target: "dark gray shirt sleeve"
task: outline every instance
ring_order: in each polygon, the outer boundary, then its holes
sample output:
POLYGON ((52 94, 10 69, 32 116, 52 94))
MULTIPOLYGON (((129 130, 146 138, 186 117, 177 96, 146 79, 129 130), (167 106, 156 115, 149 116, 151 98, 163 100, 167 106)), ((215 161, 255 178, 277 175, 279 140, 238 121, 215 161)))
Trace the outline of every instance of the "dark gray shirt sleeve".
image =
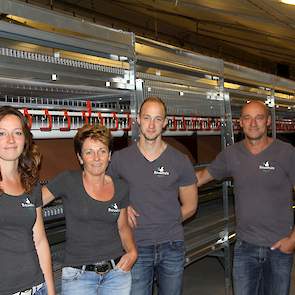
POLYGON ((291 147, 292 151, 291 152, 290 163, 289 161, 290 166, 289 171, 289 175, 291 182, 294 188, 295 186, 295 148, 293 147, 291 147))
POLYGON ((182 164, 182 173, 180 173, 181 177, 179 182, 179 186, 186 186, 194 184, 196 182, 196 178, 194 169, 192 164, 188 157, 184 155, 184 158, 182 164))
POLYGON ((226 149, 219 153, 216 158, 207 168, 212 177, 217 180, 220 180, 224 178, 232 176, 230 174, 230 172, 228 167, 228 163, 227 156, 228 150, 226 149))
POLYGON ((33 197, 35 201, 35 207, 37 208, 42 207, 43 204, 42 199, 41 189, 41 185, 38 183, 34 188, 32 194, 33 197))
POLYGON ((116 152, 112 155, 111 160, 110 162, 107 170, 107 174, 114 178, 122 177, 119 173, 117 166, 117 159, 119 156, 119 151, 116 152))
POLYGON ((59 174, 51 180, 50 180, 46 186, 51 193, 53 194, 54 198, 58 198, 63 196, 63 188, 65 185, 65 183, 64 183, 67 178, 69 174, 68 171, 66 171, 59 174))
POLYGON ((120 208, 126 208, 128 207, 130 203, 129 196, 129 189, 127 183, 122 179, 115 179, 112 177, 113 179, 113 183, 117 182, 119 183, 115 186, 118 187, 119 187, 121 191, 122 197, 120 204, 120 208))

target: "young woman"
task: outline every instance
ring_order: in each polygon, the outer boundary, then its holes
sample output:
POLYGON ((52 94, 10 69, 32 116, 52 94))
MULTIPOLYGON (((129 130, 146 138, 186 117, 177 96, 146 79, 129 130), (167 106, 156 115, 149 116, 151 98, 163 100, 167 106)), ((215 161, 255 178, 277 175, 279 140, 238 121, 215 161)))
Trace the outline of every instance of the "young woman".
POLYGON ((55 295, 51 262, 50 250, 43 224, 42 213, 41 189, 38 183, 38 175, 40 159, 40 155, 36 147, 32 141, 32 135, 26 123, 25 117, 17 110, 11 107, 0 107, 0 238, 0 295, 28 294, 41 295, 47 294, 48 288, 48 295, 55 295))
POLYGON ((86 125, 79 130, 74 139, 75 151, 82 169, 77 171, 66 171, 60 174, 43 188, 43 199, 45 204, 57 197, 61 197, 63 201, 66 223, 66 241, 65 254, 62 275, 62 295, 130 295, 131 277, 130 270, 137 257, 137 252, 133 238, 132 232, 128 224, 126 209, 129 203, 128 194, 128 188, 125 182, 117 178, 113 179, 105 174, 110 158, 110 151, 111 135, 109 130, 103 126, 86 125))

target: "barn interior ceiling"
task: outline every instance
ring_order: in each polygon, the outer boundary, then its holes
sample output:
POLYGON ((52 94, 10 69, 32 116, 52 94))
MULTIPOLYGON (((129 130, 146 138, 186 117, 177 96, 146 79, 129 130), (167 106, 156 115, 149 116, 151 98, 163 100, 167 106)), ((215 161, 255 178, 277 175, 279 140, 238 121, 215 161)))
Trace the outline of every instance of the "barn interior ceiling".
POLYGON ((23 2, 40 5, 55 10, 64 12, 83 19, 112 27, 135 32, 137 35, 147 37, 179 46, 207 55, 222 58, 228 61, 244 65, 295 80, 295 5, 287 4, 279 0, 33 0, 24 0, 23 2))

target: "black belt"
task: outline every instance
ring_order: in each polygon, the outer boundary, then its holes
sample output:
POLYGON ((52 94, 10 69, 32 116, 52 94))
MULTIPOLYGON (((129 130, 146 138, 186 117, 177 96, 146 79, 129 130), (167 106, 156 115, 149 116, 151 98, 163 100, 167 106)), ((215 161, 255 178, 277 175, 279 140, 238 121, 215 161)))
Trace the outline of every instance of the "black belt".
POLYGON ((115 259, 106 261, 102 261, 98 263, 94 264, 87 265, 73 266, 72 266, 73 268, 82 269, 88 271, 93 271, 100 275, 108 273, 110 270, 114 269, 115 265, 120 261, 121 257, 121 256, 115 259))

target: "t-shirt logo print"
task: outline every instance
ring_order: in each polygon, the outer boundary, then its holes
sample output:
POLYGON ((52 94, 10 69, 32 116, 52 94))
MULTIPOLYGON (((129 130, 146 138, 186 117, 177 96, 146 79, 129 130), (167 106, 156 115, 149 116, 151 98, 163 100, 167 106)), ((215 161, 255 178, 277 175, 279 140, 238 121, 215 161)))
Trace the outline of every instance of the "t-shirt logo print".
POLYGON ((34 207, 36 206, 32 203, 31 202, 28 197, 27 199, 26 197, 26 200, 25 201, 21 203, 21 206, 24 208, 34 207))
POLYGON ((170 173, 167 171, 164 170, 166 169, 162 166, 160 167, 158 167, 157 170, 154 170, 153 173, 155 175, 169 176, 170 173))
POLYGON ((108 212, 115 213, 119 213, 120 211, 120 210, 117 204, 115 203, 114 203, 108 208, 108 212))
POLYGON ((268 162, 270 161, 266 161, 261 165, 259 165, 259 169, 262 170, 266 171, 267 170, 275 170, 275 167, 271 166, 272 165, 268 162))

